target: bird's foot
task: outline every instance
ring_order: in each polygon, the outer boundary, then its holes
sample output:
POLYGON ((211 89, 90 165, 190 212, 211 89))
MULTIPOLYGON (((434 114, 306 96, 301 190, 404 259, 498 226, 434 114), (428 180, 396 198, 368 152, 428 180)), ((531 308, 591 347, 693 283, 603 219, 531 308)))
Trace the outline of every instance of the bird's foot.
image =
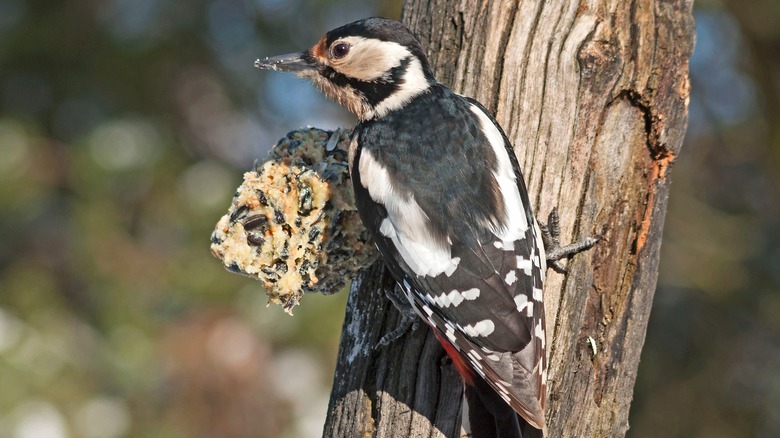
POLYGON ((542 239, 544 244, 547 262, 554 270, 560 273, 567 273, 566 269, 560 262, 560 260, 587 250, 594 246, 597 242, 601 240, 601 236, 587 237, 577 242, 562 246, 560 244, 560 232, 559 217, 557 212, 557 208, 553 208, 548 217, 547 224, 537 221, 542 234, 542 239))
POLYGON ((411 330, 415 330, 419 327, 420 319, 416 313, 398 284, 395 284, 392 289, 385 289, 385 294, 402 316, 396 328, 382 337, 375 347, 377 349, 382 349, 399 339, 411 330))

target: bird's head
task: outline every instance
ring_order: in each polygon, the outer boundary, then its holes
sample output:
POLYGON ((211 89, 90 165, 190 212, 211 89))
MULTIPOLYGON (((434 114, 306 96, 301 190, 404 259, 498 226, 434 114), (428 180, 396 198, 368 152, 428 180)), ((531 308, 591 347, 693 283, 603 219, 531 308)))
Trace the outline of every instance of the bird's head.
POLYGON ((405 26, 396 21, 380 18, 368 18, 351 23, 328 32, 313 47, 306 51, 256 60, 255 67, 263 69, 292 72, 301 77, 310 79, 326 94, 363 120, 381 117, 391 111, 401 108, 413 98, 426 91, 435 80, 419 42, 405 26))

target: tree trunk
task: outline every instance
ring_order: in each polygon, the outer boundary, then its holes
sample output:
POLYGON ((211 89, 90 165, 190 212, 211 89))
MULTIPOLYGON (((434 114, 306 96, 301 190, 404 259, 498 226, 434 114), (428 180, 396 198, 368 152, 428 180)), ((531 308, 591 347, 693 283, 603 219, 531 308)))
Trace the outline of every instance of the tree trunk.
MULTIPOLYGON (((690 0, 480 1, 406 0, 402 19, 421 40, 439 80, 462 94, 476 98, 494 112, 515 147, 537 215, 542 218, 556 205, 560 214, 563 243, 599 233, 604 239, 592 250, 574 257, 569 263, 566 276, 549 271, 544 295, 549 349, 547 421, 549 437, 608 437, 625 435, 628 428, 628 413, 657 277, 659 251, 670 182, 669 170, 680 150, 686 126, 689 94, 688 63, 695 37, 690 0)), ((398 315, 380 290, 393 284, 380 263, 367 270, 351 289, 332 395, 324 435, 329 437, 378 436, 458 436, 462 386, 454 369, 426 326, 379 352, 372 348, 381 336, 395 326, 398 315)))

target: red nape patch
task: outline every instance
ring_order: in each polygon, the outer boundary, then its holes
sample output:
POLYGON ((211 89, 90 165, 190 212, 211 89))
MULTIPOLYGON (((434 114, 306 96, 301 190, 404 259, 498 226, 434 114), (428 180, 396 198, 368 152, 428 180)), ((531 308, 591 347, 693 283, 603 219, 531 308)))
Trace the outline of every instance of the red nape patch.
POLYGON ((455 347, 449 342, 442 338, 439 334, 434 331, 434 333, 441 344, 452 361, 465 383, 469 385, 473 385, 473 377, 474 379, 473 371, 471 367, 455 347))

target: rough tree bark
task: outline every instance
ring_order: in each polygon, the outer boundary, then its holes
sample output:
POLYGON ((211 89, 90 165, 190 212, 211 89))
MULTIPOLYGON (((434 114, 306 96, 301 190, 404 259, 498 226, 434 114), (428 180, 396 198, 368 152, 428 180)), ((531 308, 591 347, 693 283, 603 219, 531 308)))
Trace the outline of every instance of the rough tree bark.
MULTIPOLYGON (((473 96, 494 111, 515 147, 538 216, 543 217, 554 207, 559 207, 563 243, 597 233, 605 238, 596 248, 571 260, 566 277, 549 271, 545 292, 549 357, 547 418, 550 437, 609 437, 626 435, 630 403, 656 282, 660 244, 670 181, 668 172, 681 147, 686 125, 689 94, 688 60, 693 48, 694 25, 691 13, 692 0, 522 0, 482 1, 406 0, 402 19, 420 38, 439 80, 464 95, 473 96)), ((352 285, 324 436, 332 437, 377 436, 458 436, 462 386, 455 371, 426 326, 380 352, 372 348, 381 336, 395 326, 398 315, 379 289, 393 284, 381 265, 375 265, 352 285)))

